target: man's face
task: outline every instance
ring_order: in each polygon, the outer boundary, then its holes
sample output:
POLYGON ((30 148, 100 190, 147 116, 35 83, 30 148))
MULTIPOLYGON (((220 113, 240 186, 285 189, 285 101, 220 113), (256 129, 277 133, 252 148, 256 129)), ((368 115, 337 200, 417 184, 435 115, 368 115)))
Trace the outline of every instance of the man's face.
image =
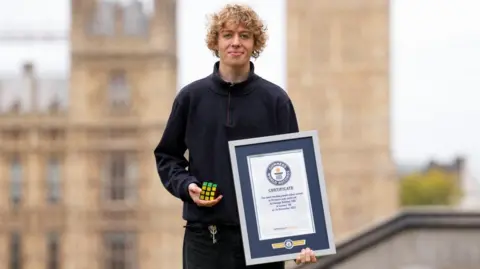
POLYGON ((242 66, 248 64, 250 60, 253 50, 254 45, 254 41, 253 34, 241 25, 237 25, 233 23, 227 23, 224 28, 220 31, 218 39, 218 53, 221 61, 225 64, 231 66, 242 66))

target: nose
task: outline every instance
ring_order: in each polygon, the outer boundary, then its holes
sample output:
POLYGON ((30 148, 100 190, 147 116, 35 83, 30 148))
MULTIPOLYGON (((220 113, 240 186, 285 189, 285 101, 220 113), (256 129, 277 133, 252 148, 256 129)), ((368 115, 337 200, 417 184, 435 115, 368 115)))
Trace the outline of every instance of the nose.
POLYGON ((232 42, 232 46, 239 46, 240 44, 240 39, 238 35, 235 35, 233 38, 232 42))

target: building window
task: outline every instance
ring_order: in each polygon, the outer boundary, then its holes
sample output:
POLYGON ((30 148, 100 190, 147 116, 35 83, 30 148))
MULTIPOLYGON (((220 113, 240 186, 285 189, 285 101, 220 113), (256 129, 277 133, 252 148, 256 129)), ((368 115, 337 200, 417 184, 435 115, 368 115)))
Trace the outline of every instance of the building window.
POLYGON ((127 191, 127 175, 126 171, 127 169, 126 156, 122 154, 118 154, 113 156, 112 157, 110 165, 110 180, 111 184, 110 189, 110 198, 113 200, 121 200, 125 199, 127 191))
POLYGON ((108 99, 110 107, 114 109, 125 109, 129 104, 130 95, 130 91, 128 85, 125 71, 121 70, 115 70, 110 75, 110 79, 108 91, 108 99))
POLYGON ((144 3, 137 1, 133 1, 123 6, 123 28, 124 34, 132 36, 147 36, 149 28, 149 20, 148 16, 145 12, 143 7, 144 3))
POLYGON ((115 201, 130 200, 134 197, 135 189, 135 184, 137 180, 137 166, 136 161, 131 154, 124 152, 116 152, 109 155, 107 159, 106 174, 106 187, 105 191, 108 200, 115 201))
POLYGON ((136 267, 135 255, 136 255, 134 238, 133 234, 124 232, 110 232, 105 234, 104 238, 105 264, 105 269, 132 269, 136 267))
POLYGON ((60 252, 59 245, 59 237, 57 233, 53 232, 48 234, 47 239, 47 269, 59 269, 59 250, 60 252))
POLYGON ((10 239, 10 254, 9 265, 9 269, 22 269, 22 265, 21 260, 22 262, 21 251, 21 237, 19 233, 15 232, 11 234, 10 239))
POLYGON ((47 201, 50 203, 56 203, 58 202, 60 198, 61 188, 61 175, 60 162, 58 158, 54 157, 53 157, 49 159, 47 167, 47 173, 46 177, 47 185, 47 201))
POLYGON ((93 14, 92 20, 89 25, 89 33, 94 35, 105 36, 114 36, 115 32, 115 24, 116 2, 111 1, 100 0, 102 1, 97 1, 93 14))
POLYGON ((22 168, 20 160, 17 156, 12 159, 10 170, 10 194, 11 202, 14 204, 18 204, 21 202, 22 196, 22 168))

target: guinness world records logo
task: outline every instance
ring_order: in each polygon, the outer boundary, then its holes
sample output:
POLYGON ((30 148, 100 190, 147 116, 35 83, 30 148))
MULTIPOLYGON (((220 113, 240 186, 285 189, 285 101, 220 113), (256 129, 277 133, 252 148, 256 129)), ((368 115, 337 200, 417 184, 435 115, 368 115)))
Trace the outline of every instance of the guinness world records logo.
POLYGON ((266 175, 269 182, 275 185, 283 185, 287 183, 290 179, 291 175, 291 171, 289 166, 284 162, 280 161, 276 161, 272 163, 267 167, 266 175))
POLYGON ((286 249, 292 249, 294 246, 294 242, 292 240, 288 239, 286 241, 285 239, 284 245, 286 249))

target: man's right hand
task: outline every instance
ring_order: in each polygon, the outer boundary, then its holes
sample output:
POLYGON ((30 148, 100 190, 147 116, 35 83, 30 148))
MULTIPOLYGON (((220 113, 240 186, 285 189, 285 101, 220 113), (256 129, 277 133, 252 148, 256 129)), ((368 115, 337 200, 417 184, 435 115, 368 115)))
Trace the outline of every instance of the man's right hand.
POLYGON ((206 200, 202 200, 200 199, 200 195, 202 190, 197 184, 193 183, 191 183, 188 187, 189 194, 192 199, 198 206, 205 207, 211 207, 215 205, 221 200, 223 196, 221 195, 219 195, 216 199, 207 201, 206 200))

